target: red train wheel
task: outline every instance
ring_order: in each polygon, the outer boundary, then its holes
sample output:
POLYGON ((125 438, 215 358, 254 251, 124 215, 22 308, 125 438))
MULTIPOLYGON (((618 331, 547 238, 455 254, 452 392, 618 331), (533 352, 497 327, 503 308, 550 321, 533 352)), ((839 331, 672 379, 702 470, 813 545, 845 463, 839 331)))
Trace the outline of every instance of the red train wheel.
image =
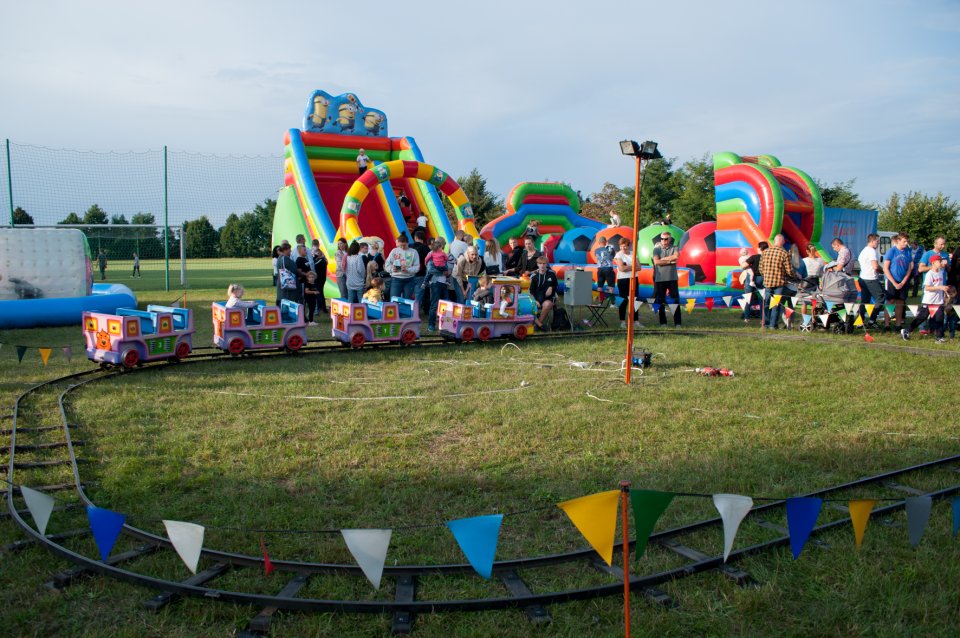
POLYGON ((524 340, 528 333, 528 327, 522 324, 516 326, 514 330, 514 335, 516 339, 520 340, 524 340))
POLYGON ((490 339, 491 335, 491 329, 487 326, 482 326, 478 332, 478 337, 480 341, 486 341, 490 339))
POLYGON ((295 334, 290 336, 287 340, 286 347, 288 351, 294 352, 298 351, 303 345, 303 338, 299 335, 295 334))
POLYGON ((366 340, 363 332, 358 330, 351 335, 351 339, 350 343, 353 348, 361 348, 364 344, 366 340))
POLYGON ((122 365, 126 368, 133 368, 139 363, 140 357, 138 351, 134 348, 129 348, 123 352, 121 359, 122 365))
POLYGON ((468 342, 472 341, 475 335, 474 329, 471 327, 465 327, 461 333, 461 340, 464 342, 468 342))
POLYGON ((409 346, 416 342, 417 338, 418 338, 416 332, 412 329, 407 329, 402 333, 400 341, 403 346, 409 346))
POLYGON ((192 350, 190 344, 184 341, 178 344, 175 351, 175 359, 184 359, 189 356, 192 350))
POLYGON ((243 339, 238 337, 230 340, 227 349, 230 354, 234 355, 238 355, 243 353, 245 346, 243 339))

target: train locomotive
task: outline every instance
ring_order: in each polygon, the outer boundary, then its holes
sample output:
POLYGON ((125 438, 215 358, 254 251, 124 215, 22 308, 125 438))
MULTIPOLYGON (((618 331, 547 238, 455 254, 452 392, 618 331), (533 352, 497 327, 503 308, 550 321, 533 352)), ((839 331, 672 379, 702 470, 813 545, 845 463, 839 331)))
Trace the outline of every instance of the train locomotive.
POLYGON ((155 305, 149 305, 145 311, 135 309, 119 308, 112 314, 85 311, 82 316, 87 355, 90 360, 105 365, 121 366, 130 369, 145 362, 165 359, 182 360, 192 353, 192 336, 195 331, 192 313, 189 309, 155 305))
POLYGON ((213 341, 215 346, 234 355, 239 355, 249 350, 274 349, 284 349, 290 352, 297 352, 307 343, 306 328, 303 305, 285 299, 278 305, 269 305, 264 301, 256 301, 252 307, 237 306, 228 308, 223 302, 212 302, 212 317, 214 333, 213 341))

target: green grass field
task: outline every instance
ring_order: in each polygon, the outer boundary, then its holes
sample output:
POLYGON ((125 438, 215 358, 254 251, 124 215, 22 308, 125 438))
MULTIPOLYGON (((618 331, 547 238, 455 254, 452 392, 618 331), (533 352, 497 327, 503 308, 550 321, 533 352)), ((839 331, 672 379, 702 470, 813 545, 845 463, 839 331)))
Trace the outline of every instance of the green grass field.
MULTIPOLYGON (((162 534, 162 517, 207 524, 206 547, 257 554, 259 535, 223 529, 395 527, 388 563, 461 563, 463 555, 442 527, 402 528, 497 512, 548 509, 505 518, 497 557, 501 559, 578 549, 586 543, 553 503, 632 482, 634 486, 686 492, 788 496, 955 453, 960 447, 953 407, 959 345, 916 338, 907 349, 897 335, 880 335, 868 346, 859 335, 799 337, 794 331, 759 340, 733 309, 684 315, 686 326, 718 330, 709 336, 640 331, 636 344, 659 354, 653 366, 626 388, 616 370, 623 355, 623 338, 603 337, 521 343, 519 350, 497 343, 428 348, 339 351, 335 354, 188 363, 119 377, 78 390, 69 404, 70 420, 83 425, 82 474, 96 503, 126 513, 133 524, 162 534), (735 378, 704 378, 688 371, 703 365, 731 367, 735 378)), ((949 506, 937 503, 920 547, 910 549, 904 528, 870 523, 862 551, 855 552, 850 527, 823 536, 829 548, 809 546, 797 562, 785 548, 736 563, 761 584, 741 589, 715 571, 664 586, 680 607, 662 610, 636 595, 633 605, 633 635, 952 635, 958 619, 956 542, 950 535, 949 506)), ((155 614, 140 607, 153 592, 99 578, 84 580, 55 595, 41 583, 69 564, 36 548, 6 555, 0 573, 0 615, 9 635, 228 636, 243 628, 257 610, 188 599, 155 614)), ((418 616, 415 636, 614 636, 623 634, 621 600, 616 598, 551 606, 552 625, 534 628, 519 611, 418 616)), ((30 383, 86 368, 79 328, 2 332, 0 397, 6 407, 30 383), (11 344, 72 346, 77 355, 69 364, 56 352, 45 369, 32 349, 20 365, 11 344)), ((274 631, 277 636, 388 635, 390 618, 383 616, 280 614, 274 631)), ((348 563, 352 561, 337 535, 274 535, 269 538, 272 558, 348 563)), ((501 595, 502 586, 473 577, 421 581, 417 598, 501 595)), ((393 583, 387 578, 379 594, 355 580, 317 576, 302 596, 393 598, 393 583)), ((196 346, 211 343, 209 305, 228 281, 211 268, 206 289, 189 289, 186 297, 197 316, 196 346)), ((607 581, 581 568, 520 574, 537 592, 607 581)), ((709 499, 676 499, 657 529, 715 515, 709 499)), ((239 571, 216 585, 275 592, 286 578, 257 579, 239 571)), ((679 564, 664 549, 654 548, 631 569, 647 573, 679 564)), ((190 576, 181 562, 159 559, 139 564, 172 579, 190 576)), ((714 555, 722 550, 722 535, 710 533, 699 538, 699 549, 714 555)), ((24 537, 8 518, 0 522, 0 544, 24 537)), ((736 547, 761 539, 762 530, 744 525, 736 547)), ((144 288, 140 303, 170 301, 169 293, 144 288)), ((47 533, 78 526, 55 515, 47 533)), ((329 323, 309 329, 310 340, 327 339, 329 323)), ((17 470, 18 482, 58 476, 17 470)), ((91 539, 73 543, 75 548, 94 553, 91 539)), ((271 290, 260 288, 247 296, 270 298, 271 290)), ((860 496, 892 496, 879 487, 860 496)))

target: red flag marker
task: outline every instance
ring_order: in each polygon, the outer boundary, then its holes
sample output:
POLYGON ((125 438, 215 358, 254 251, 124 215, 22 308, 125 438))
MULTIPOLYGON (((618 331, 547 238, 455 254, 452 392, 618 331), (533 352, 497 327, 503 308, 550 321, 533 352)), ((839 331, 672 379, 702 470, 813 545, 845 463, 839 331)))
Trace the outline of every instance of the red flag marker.
POLYGON ((271 562, 268 554, 266 545, 265 540, 261 536, 260 541, 261 549, 263 554, 264 560, 264 575, 269 576, 274 569, 271 562))
POLYGON ((868 342, 869 343, 873 343, 874 339, 870 334, 865 332, 864 337, 864 341, 868 342))

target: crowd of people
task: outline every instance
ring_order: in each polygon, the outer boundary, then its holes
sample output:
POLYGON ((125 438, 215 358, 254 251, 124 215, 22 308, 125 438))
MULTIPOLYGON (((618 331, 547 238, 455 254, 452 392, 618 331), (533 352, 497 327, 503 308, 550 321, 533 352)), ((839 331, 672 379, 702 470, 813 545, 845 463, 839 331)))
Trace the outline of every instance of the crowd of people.
MULTIPOLYGON (((885 312, 882 328, 897 330, 905 341, 926 324, 938 341, 955 336, 958 319, 952 308, 960 283, 960 247, 948 254, 944 237, 937 237, 931 250, 910 243, 909 235, 901 233, 893 237, 891 247, 881 257, 878 234, 869 234, 865 247, 855 257, 840 237, 830 243, 838 257, 827 262, 814 244, 786 246, 785 236, 777 235, 771 243, 760 241, 758 253, 746 248, 740 250, 741 282, 747 298, 741 318, 747 325, 758 313, 762 329, 780 329, 786 299, 805 292, 813 299, 824 277, 853 277, 855 264, 859 265, 859 315, 867 329, 879 329, 878 318, 885 305, 895 307, 893 316, 885 312), (905 306, 912 287, 914 295, 922 294, 918 310, 908 325, 905 306), (779 303, 766 303, 779 294, 779 303)), ((398 297, 416 301, 434 331, 439 300, 492 302, 490 278, 500 275, 528 277, 539 328, 557 304, 558 281, 545 256, 537 249, 538 225, 530 224, 519 238, 510 238, 506 252, 494 238, 485 241, 482 255, 470 236, 459 229, 448 247, 442 237, 427 240, 427 229, 417 224, 411 244, 406 234, 398 235, 395 247, 384 257, 381 242, 339 239, 333 267, 340 296, 350 302, 398 297)), ((324 294, 328 262, 316 239, 309 248, 302 234, 292 247, 286 240, 274 249, 273 270, 278 302, 286 298, 304 304, 308 324, 316 325, 317 314, 330 312, 324 294)), ((621 329, 630 321, 640 328, 636 308, 629 308, 631 272, 638 262, 631 241, 623 237, 615 248, 601 235, 593 252, 597 266, 597 289, 618 297, 621 329)), ((672 234, 665 228, 652 252, 654 300, 660 327, 682 325, 677 251, 672 234)), ((789 328, 793 322, 785 318, 784 325, 789 328)))

